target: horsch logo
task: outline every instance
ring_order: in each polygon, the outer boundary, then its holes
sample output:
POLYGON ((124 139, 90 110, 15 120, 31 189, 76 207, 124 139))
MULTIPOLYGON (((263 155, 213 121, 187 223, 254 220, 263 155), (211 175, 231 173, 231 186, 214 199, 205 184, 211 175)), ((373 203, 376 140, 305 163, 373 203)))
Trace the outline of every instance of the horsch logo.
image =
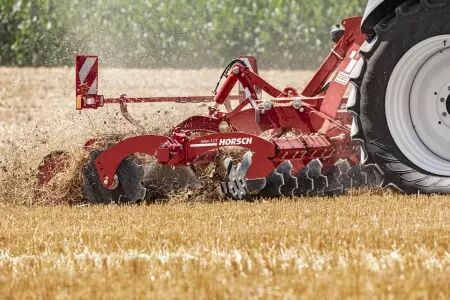
POLYGON ((248 145, 252 144, 252 139, 251 137, 247 137, 245 138, 238 138, 220 139, 219 142, 219 146, 235 146, 244 145, 248 145))

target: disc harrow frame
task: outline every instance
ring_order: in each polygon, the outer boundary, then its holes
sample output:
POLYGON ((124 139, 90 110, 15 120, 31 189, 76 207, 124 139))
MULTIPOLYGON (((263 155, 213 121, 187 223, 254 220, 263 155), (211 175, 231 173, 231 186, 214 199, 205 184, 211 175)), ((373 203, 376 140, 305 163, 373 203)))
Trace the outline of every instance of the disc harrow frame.
POLYGON ((146 130, 128 112, 127 105, 131 103, 153 103, 157 102, 188 103, 213 103, 204 116, 193 116, 174 127, 170 134, 166 136, 144 134, 123 140, 106 149, 95 158, 95 167, 99 180, 105 189, 114 190, 118 185, 118 169, 122 162, 131 155, 139 153, 154 157, 158 163, 174 167, 213 163, 221 148, 232 147, 244 148, 247 152, 237 161, 229 157, 223 160, 227 173, 221 185, 222 192, 234 199, 246 199, 255 195, 263 197, 333 195, 341 194, 348 188, 367 184, 367 176, 360 163, 360 146, 352 143, 351 132, 352 117, 345 109, 347 102, 346 92, 353 73, 359 70, 361 59, 358 51, 365 40, 365 35, 360 32, 361 17, 353 17, 342 21, 344 32, 304 90, 300 91, 292 87, 276 88, 259 75, 255 58, 250 56, 232 61, 225 70, 212 96, 174 97, 147 97, 132 98, 125 95, 114 98, 108 98, 98 93, 98 56, 76 56, 76 110, 98 109, 106 105, 119 104, 123 116, 141 130, 146 130), (232 95, 235 86, 239 86, 239 95, 232 95), (263 137, 269 132, 270 138, 263 137))

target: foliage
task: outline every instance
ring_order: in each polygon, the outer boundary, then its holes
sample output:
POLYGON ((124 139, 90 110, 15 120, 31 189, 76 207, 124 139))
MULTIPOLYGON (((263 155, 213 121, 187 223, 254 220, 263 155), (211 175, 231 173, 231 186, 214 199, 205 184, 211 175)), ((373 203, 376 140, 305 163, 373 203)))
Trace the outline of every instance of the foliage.
POLYGON ((74 54, 83 52, 99 54, 106 65, 133 67, 188 67, 221 66, 227 60, 243 54, 254 54, 269 67, 293 67, 297 68, 314 67, 330 46, 329 27, 344 17, 361 13, 365 0, 336 1, 332 0, 199 0, 138 0, 134 1, 116 0, 100 0, 95 2, 86 0, 2 0, 0 4, 0 64, 7 65, 55 66, 72 64, 74 54))

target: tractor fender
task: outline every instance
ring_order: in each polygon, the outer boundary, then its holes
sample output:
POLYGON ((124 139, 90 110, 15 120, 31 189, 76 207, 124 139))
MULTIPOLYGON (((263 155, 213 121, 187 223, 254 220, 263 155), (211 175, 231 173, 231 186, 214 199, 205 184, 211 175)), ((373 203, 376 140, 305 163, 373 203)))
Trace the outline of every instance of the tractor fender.
POLYGON ((369 0, 367 5, 365 11, 361 26, 361 31, 366 34, 373 34, 375 25, 387 15, 391 13, 402 3, 409 0, 369 0))

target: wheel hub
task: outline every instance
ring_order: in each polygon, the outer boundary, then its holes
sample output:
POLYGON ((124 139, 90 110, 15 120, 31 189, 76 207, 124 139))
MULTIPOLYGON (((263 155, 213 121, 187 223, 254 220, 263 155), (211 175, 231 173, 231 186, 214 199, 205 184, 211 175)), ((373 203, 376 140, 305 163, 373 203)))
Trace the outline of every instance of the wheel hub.
POLYGON ((438 124, 450 128, 450 82, 444 86, 438 94, 435 100, 436 104, 436 108, 437 114, 439 118, 438 124))

